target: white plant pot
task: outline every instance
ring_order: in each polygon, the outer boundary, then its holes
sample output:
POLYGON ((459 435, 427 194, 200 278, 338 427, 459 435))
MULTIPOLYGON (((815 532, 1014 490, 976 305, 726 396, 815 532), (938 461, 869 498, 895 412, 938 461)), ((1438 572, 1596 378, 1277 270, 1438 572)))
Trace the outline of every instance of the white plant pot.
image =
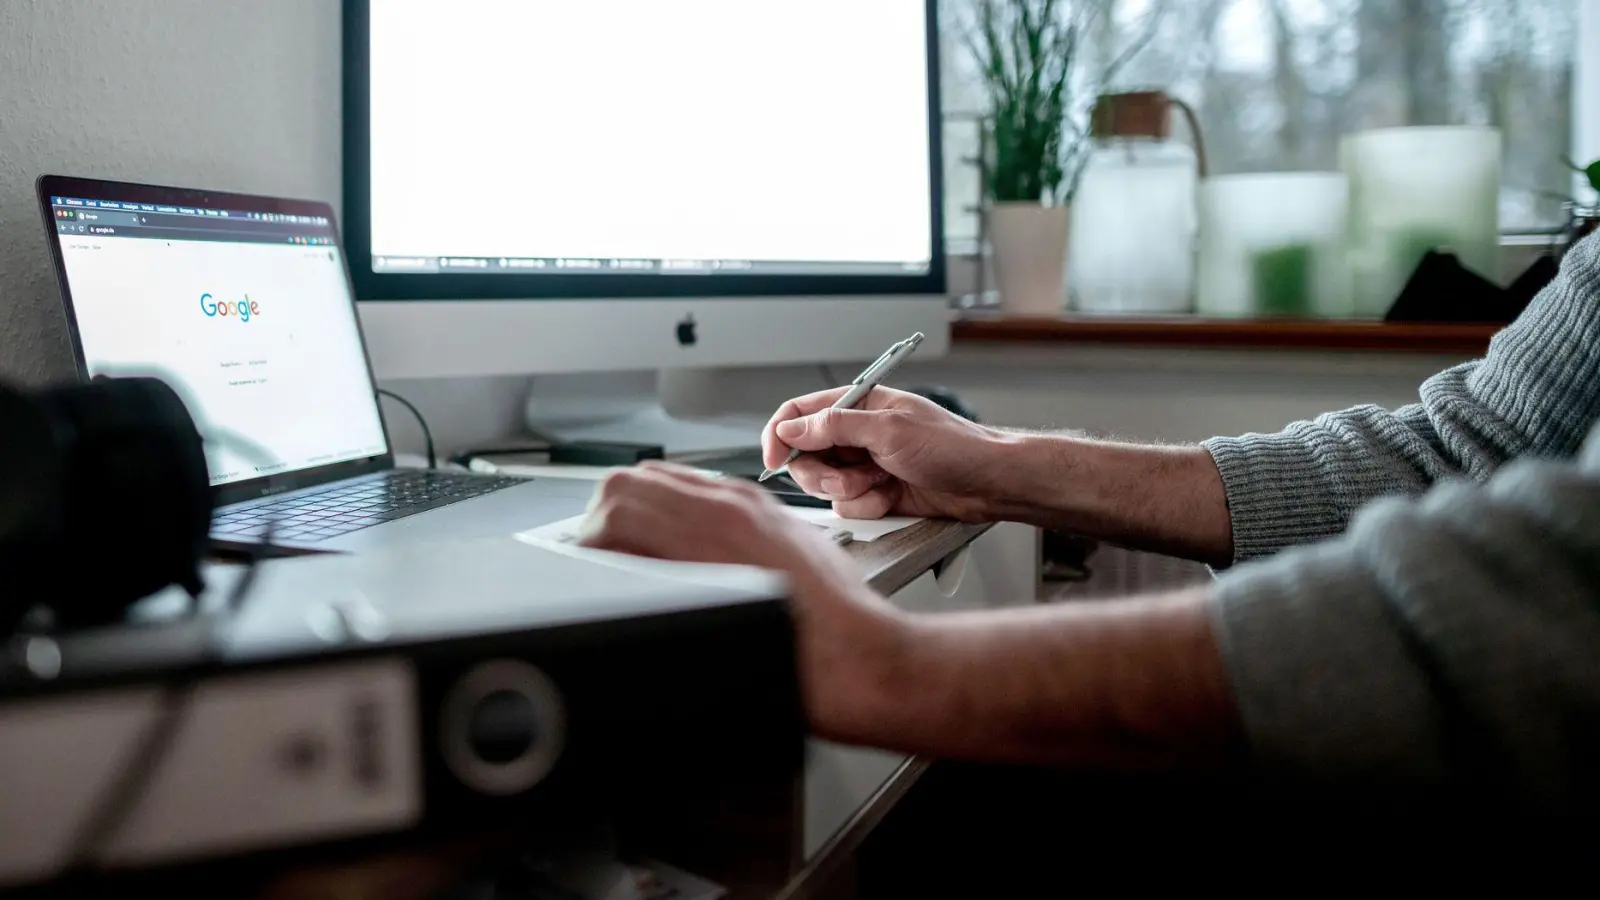
POLYGON ((1002 310, 1009 314, 1047 316, 1059 314, 1064 308, 1069 207, 1026 202, 995 203, 988 211, 988 234, 1002 310))

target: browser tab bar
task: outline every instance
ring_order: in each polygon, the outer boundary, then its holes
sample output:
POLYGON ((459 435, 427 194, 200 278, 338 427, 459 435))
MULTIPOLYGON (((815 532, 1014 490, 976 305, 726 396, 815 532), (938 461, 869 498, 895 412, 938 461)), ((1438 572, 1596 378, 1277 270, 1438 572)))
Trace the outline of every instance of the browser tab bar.
POLYGON ((58 196, 50 198, 60 232, 134 239, 290 244, 301 246, 333 246, 336 242, 328 217, 279 213, 267 214, 200 207, 58 196))

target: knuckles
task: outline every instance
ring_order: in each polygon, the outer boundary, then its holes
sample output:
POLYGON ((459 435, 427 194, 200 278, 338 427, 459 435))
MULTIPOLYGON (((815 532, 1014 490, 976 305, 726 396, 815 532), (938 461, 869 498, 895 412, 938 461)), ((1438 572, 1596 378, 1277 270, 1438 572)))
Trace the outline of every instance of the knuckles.
POLYGON ((608 474, 601 482, 595 512, 604 516, 606 522, 626 513, 628 509, 639 510, 654 504, 670 504, 668 512, 680 518, 698 518, 707 514, 720 520, 746 523, 754 519, 762 503, 769 500, 766 490, 750 482, 731 479, 706 485, 703 489, 689 490, 674 484, 661 482, 644 469, 630 468, 608 474))
POLYGON ((738 478, 709 478, 697 476, 680 479, 663 477, 661 464, 654 466, 644 465, 618 470, 607 475, 602 479, 597 490, 596 506, 621 500, 625 500, 645 506, 670 504, 672 512, 686 512, 699 508, 711 508, 726 512, 739 508, 758 508, 776 502, 767 490, 751 480, 738 478))
POLYGON ((648 476, 639 470, 628 468, 607 474, 600 484, 599 493, 602 500, 635 494, 648 480, 648 476))

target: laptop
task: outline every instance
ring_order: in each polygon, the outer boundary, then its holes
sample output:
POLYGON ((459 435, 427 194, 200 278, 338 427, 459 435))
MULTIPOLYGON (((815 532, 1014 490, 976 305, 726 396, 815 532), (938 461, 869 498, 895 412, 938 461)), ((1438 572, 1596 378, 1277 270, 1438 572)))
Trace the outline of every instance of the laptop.
POLYGON ((593 489, 592 482, 397 468, 386 433, 333 211, 324 203, 46 175, 38 180, 38 192, 79 372, 83 378, 141 375, 160 377, 182 395, 203 437, 216 504, 211 537, 224 548, 258 544, 271 528, 273 545, 304 551, 366 551, 408 542, 507 535, 583 513, 593 489))

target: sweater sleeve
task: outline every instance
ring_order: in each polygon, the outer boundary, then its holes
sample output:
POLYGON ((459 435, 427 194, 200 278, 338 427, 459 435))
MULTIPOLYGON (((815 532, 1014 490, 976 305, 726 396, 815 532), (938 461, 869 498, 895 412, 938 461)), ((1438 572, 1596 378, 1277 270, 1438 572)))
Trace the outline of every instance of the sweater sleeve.
POLYGON ((1362 505, 1383 495, 1415 495, 1450 477, 1484 481, 1509 459, 1526 455, 1566 459, 1578 450, 1588 424, 1600 415, 1600 237, 1591 237, 1569 251, 1557 278, 1538 295, 1520 317, 1494 337, 1485 358, 1448 369, 1422 383, 1419 403, 1392 411, 1366 405, 1292 424, 1279 433, 1212 438, 1204 443, 1222 475, 1231 517, 1235 563, 1339 534, 1362 505))
POLYGON ((1216 582, 1213 616, 1232 690, 1256 761, 1263 769, 1334 782, 1422 785, 1469 782, 1535 807, 1556 807, 1600 786, 1600 560, 1600 433, 1597 427, 1580 465, 1524 459, 1510 464, 1483 486, 1457 482, 1436 488, 1420 501, 1384 500, 1359 514, 1340 540, 1239 567, 1216 582))

